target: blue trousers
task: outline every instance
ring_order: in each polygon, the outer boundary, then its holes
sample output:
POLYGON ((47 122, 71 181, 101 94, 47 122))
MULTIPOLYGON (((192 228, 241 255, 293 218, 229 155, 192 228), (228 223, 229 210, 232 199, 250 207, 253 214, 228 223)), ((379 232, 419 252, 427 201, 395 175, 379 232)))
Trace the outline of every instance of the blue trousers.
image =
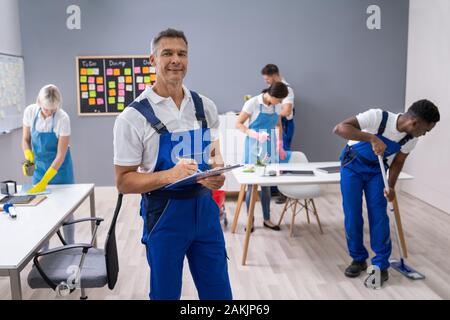
POLYGON ((362 213, 362 196, 364 191, 366 199, 369 223, 371 248, 375 252, 375 256, 372 260, 372 264, 378 266, 382 271, 389 268, 389 259, 392 249, 390 237, 389 219, 387 213, 387 201, 384 195, 384 185, 383 178, 381 173, 359 173, 344 166, 341 170, 341 188, 345 218, 345 225, 347 244, 350 255, 354 261, 362 262, 368 258, 368 254, 363 242, 363 227, 364 223, 362 213))
POLYGON ((291 151, 291 146, 294 133, 295 126, 294 121, 293 119, 289 120, 287 120, 284 116, 282 119, 282 132, 283 146, 286 151, 291 151))
MULTIPOLYGON (((261 202, 264 220, 269 220, 270 218, 270 211, 271 191, 271 187, 261 187, 261 192, 259 193, 261 202)), ((248 185, 248 189, 246 193, 246 199, 247 211, 248 213, 250 202, 250 195, 252 187, 252 185, 248 185)))
POLYGON ((143 241, 146 245, 147 258, 150 266, 150 299, 175 300, 180 299, 182 286, 182 278, 184 257, 187 257, 191 273, 198 292, 200 300, 232 300, 232 294, 228 274, 226 249, 223 234, 220 223, 219 208, 212 198, 211 192, 195 198, 162 200, 154 199, 146 199, 146 206, 147 214, 143 215, 145 223, 143 241), (151 216, 160 216, 156 222, 152 222, 151 216))

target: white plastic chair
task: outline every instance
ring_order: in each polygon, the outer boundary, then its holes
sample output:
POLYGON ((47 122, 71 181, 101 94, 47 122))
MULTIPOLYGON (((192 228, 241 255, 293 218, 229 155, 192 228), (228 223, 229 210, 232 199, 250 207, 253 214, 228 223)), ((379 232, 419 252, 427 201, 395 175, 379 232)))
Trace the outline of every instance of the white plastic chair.
MULTIPOLYGON (((309 213, 313 213, 315 215, 321 234, 323 234, 322 228, 315 204, 313 199, 322 196, 322 191, 319 185, 280 185, 278 187, 279 191, 287 197, 286 203, 283 209, 278 225, 280 225, 288 208, 292 208, 292 218, 290 228, 290 237, 292 237, 296 215, 300 213, 304 208, 307 218, 308 225, 310 221, 309 213), (301 206, 299 210, 297 210, 297 206, 301 206)), ((303 152, 292 152, 289 163, 306 163, 309 161, 303 152)))

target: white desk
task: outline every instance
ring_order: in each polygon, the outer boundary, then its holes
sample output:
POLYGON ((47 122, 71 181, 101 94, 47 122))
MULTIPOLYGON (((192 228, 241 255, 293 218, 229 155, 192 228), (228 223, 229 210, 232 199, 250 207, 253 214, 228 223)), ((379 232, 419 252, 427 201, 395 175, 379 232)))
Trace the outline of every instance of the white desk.
MULTIPOLYGON (((6 276, 10 277, 11 290, 12 299, 22 299, 20 273, 28 263, 40 249, 43 243, 49 240, 59 228, 66 219, 68 215, 72 214, 84 201, 89 195, 90 199, 90 213, 91 217, 95 217, 95 205, 94 184, 76 184, 72 185, 55 185, 49 186, 51 192, 44 201, 34 207, 16 207, 17 217, 14 221, 6 214, 0 212, 0 276, 6 276)), ((91 225, 92 231, 95 226, 95 221, 91 225)))
MULTIPOLYGON (((340 183, 340 173, 329 174, 315 171, 316 168, 322 167, 339 166, 341 162, 311 162, 309 163, 283 164, 268 165, 266 171, 273 169, 277 171, 282 170, 314 170, 314 176, 277 176, 273 177, 265 176, 260 176, 255 173, 251 173, 243 172, 242 168, 235 169, 232 172, 237 181, 241 185, 232 226, 232 233, 236 232, 237 223, 243 201, 244 201, 246 188, 247 185, 252 185, 247 224, 243 255, 242 258, 242 265, 245 265, 247 256, 252 224, 254 215, 254 210, 256 199, 257 186, 274 186, 294 184, 297 185, 335 184, 340 183)), ((398 180, 404 180, 413 179, 413 177, 403 172, 399 176, 398 180)), ((401 222, 397 220, 399 227, 399 232, 403 240, 403 233, 401 229, 401 222)))

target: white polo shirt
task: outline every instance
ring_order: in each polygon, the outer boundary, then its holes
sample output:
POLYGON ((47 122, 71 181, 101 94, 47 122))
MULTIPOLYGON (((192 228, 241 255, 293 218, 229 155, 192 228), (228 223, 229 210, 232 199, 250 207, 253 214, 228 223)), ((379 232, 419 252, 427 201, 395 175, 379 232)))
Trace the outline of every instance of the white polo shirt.
MULTIPOLYGON (((53 130, 57 137, 62 136, 70 136, 71 132, 70 119, 67 113, 60 108, 54 113, 54 123, 52 116, 45 118, 44 117, 41 112, 39 112, 36 120, 36 124, 35 129, 40 132, 51 132, 53 121, 53 130)), ((40 108, 37 104, 31 104, 25 108, 23 118, 23 126, 32 128, 35 117, 37 113, 40 108)))
MULTIPOLYGON (((371 109, 367 111, 362 113, 361 113, 356 116, 360 127, 362 131, 367 132, 373 134, 377 134, 380 125, 382 120, 382 109, 371 109)), ((401 141, 407 134, 403 132, 399 132, 397 129, 397 121, 400 114, 395 114, 391 112, 388 112, 389 116, 386 124, 386 128, 383 136, 390 140, 397 142, 401 141)), ((414 148, 418 142, 418 138, 413 138, 401 147, 401 152, 405 154, 409 154, 414 148)), ((347 144, 351 146, 359 142, 351 140, 347 144)))
POLYGON ((282 109, 282 105, 278 104, 274 106, 269 106, 263 103, 263 94, 260 94, 260 95, 253 97, 247 101, 245 103, 243 107, 242 111, 250 115, 249 121, 249 125, 250 124, 256 120, 261 111, 264 113, 268 113, 270 114, 274 112, 275 111, 278 115, 280 114, 282 109), (259 107, 262 106, 262 108, 259 107))
MULTIPOLYGON (((127 107, 116 119, 114 127, 114 164, 121 166, 134 166, 139 165, 139 172, 153 172, 156 165, 159 149, 159 142, 160 136, 152 127, 142 114, 132 107, 127 107)), ((165 98, 158 95, 153 91, 152 87, 149 87, 135 100, 140 101, 147 98, 151 105, 157 118, 164 124, 169 132, 181 132, 200 128, 200 124, 195 115, 195 109, 192 97, 190 91, 183 85, 184 97, 179 110, 171 97, 165 98)), ((209 128, 211 128, 211 140, 218 140, 219 117, 216 106, 213 101, 200 94, 203 102, 206 120, 209 128)))
POLYGON ((282 104, 292 104, 292 110, 290 114, 285 118, 288 120, 292 120, 294 116, 294 92, 287 81, 286 81, 283 77, 282 82, 288 86, 288 96, 282 100, 282 104))

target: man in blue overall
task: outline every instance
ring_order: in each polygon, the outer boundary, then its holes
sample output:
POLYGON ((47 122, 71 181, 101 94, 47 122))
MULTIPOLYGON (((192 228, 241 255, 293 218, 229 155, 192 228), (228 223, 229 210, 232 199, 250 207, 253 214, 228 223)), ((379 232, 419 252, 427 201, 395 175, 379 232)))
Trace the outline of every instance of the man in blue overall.
POLYGON ((144 221, 142 242, 146 247, 147 257, 151 272, 150 277, 150 299, 178 300, 181 295, 183 262, 186 255, 200 299, 230 300, 232 295, 228 274, 227 259, 224 238, 219 219, 219 209, 212 197, 211 190, 220 189, 224 183, 224 175, 203 179, 194 184, 178 188, 160 189, 180 179, 215 166, 223 166, 223 162, 220 154, 217 129, 219 125, 217 109, 214 103, 207 98, 187 89, 183 84, 188 64, 188 46, 186 37, 182 31, 168 29, 161 32, 153 39, 150 60, 151 64, 156 70, 156 83, 148 88, 117 118, 114 129, 114 158, 117 189, 122 193, 142 193, 140 213, 144 221))
POLYGON ((378 109, 372 109, 342 122, 335 127, 334 132, 345 139, 350 140, 343 151, 341 157, 341 189, 345 219, 345 225, 347 244, 350 256, 353 260, 351 264, 345 271, 346 277, 358 277, 362 271, 367 269, 366 261, 368 253, 363 243, 362 193, 365 193, 369 222, 371 247, 375 254, 372 260, 372 264, 381 270, 381 284, 388 280, 389 259, 391 252, 390 232, 386 198, 391 202, 395 197, 395 185, 406 159, 415 146, 419 138, 432 130, 440 119, 439 111, 433 103, 427 100, 421 100, 414 103, 405 114, 396 114, 378 109), (385 168, 389 168, 389 190, 385 190, 382 176, 378 160, 378 155, 384 156, 385 168))

